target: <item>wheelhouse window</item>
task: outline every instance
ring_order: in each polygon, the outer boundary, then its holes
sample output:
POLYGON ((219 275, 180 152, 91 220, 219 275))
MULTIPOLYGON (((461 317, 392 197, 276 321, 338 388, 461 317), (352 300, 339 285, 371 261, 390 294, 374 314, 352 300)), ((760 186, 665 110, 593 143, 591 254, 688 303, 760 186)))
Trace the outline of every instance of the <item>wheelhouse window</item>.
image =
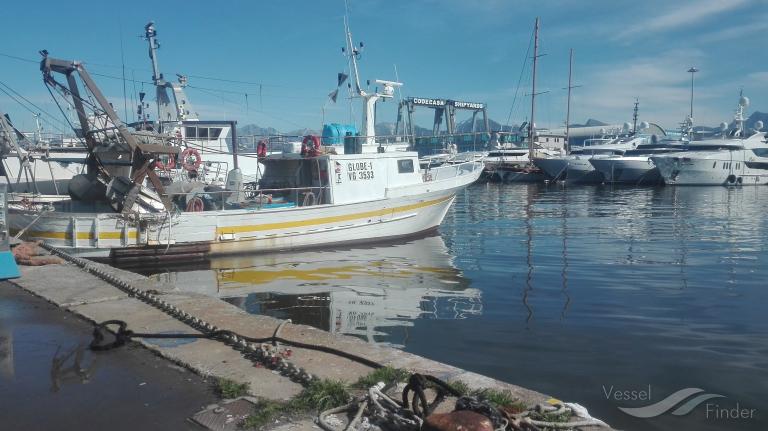
POLYGON ((413 160, 411 159, 402 159, 397 161, 398 167, 398 172, 401 173, 413 173, 414 171, 414 167, 413 160))
POLYGON ((218 127, 212 127, 210 128, 206 127, 186 126, 185 129, 185 137, 188 139, 213 140, 218 140, 221 136, 224 128, 218 127))

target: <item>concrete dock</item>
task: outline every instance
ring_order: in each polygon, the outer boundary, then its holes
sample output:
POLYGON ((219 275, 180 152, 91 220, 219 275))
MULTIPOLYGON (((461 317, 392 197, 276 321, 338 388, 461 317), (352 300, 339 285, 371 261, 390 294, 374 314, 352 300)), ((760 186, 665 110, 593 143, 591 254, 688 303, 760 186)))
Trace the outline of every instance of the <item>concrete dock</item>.
MULTIPOLYGON (((92 263, 102 272, 129 282, 136 288, 151 291, 173 306, 223 329, 231 330, 248 337, 261 338, 271 337, 282 323, 280 338, 334 348, 389 366, 432 375, 446 381, 460 380, 473 389, 488 388, 508 391, 521 402, 529 406, 547 401, 550 396, 389 347, 370 344, 353 337, 329 333, 309 326, 287 323, 271 317, 248 314, 235 306, 209 296, 179 291, 173 287, 154 282, 143 276, 99 264, 92 263)), ((34 267, 22 267, 22 277, 12 282, 22 288, 94 323, 115 319, 127 322, 129 329, 136 332, 153 333, 196 333, 195 329, 155 307, 127 294, 111 284, 71 263, 34 267)), ((252 396, 275 400, 286 400, 298 394, 302 388, 300 384, 270 369, 256 366, 240 352, 219 341, 208 339, 159 340, 153 339, 136 339, 148 349, 201 375, 249 383, 252 396)), ((317 377, 352 382, 369 373, 372 368, 332 354, 301 348, 292 348, 291 362, 317 377)))

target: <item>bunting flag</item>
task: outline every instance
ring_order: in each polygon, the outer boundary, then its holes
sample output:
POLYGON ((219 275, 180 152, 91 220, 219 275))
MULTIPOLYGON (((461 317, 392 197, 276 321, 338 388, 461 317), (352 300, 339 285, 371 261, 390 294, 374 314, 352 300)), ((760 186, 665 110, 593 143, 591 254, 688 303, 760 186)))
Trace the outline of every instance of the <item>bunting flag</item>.
POLYGON ((349 76, 344 73, 342 72, 343 73, 338 73, 337 82, 338 82, 337 87, 339 87, 345 82, 348 77, 349 76))
POLYGON ((338 89, 337 89, 333 91, 328 95, 330 99, 333 103, 336 103, 337 98, 338 94, 338 89))

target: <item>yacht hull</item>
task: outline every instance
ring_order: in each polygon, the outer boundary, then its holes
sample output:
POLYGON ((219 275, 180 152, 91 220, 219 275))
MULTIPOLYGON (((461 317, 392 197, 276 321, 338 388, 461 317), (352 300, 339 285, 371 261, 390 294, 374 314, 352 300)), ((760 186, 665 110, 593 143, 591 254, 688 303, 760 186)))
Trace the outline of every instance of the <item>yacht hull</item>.
POLYGON ((603 181, 603 175, 593 167, 590 162, 590 158, 583 158, 577 157, 568 161, 568 165, 566 171, 566 183, 573 183, 588 184, 599 183, 603 181))
POLYGON ((494 182, 517 183, 531 183, 542 182, 548 179, 548 176, 538 169, 529 167, 529 168, 504 169, 488 170, 484 174, 488 181, 494 182))
POLYGON ((568 159, 561 157, 554 157, 552 158, 534 158, 533 162, 535 166, 542 170, 545 175, 551 180, 560 180, 565 178, 566 173, 569 163, 568 159))
POLYGON ((594 158, 589 161, 595 169, 602 174, 606 183, 635 184, 654 184, 662 182, 662 178, 658 170, 649 157, 621 157, 617 158, 594 158))
POLYGON ((666 184, 673 185, 763 185, 768 184, 768 161, 755 161, 753 156, 748 157, 748 151, 733 151, 694 155, 674 154, 650 157, 657 167, 666 184))

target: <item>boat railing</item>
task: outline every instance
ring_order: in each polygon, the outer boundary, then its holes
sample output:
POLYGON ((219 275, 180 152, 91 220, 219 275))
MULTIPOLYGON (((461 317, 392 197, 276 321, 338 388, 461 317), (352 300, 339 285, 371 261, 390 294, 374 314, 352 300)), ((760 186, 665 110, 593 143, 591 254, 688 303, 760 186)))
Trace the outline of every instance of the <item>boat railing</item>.
POLYGON ((29 150, 44 150, 67 149, 84 149, 85 147, 83 140, 70 134, 46 132, 22 132, 26 139, 24 143, 32 146, 26 149, 29 150))
MULTIPOLYGON (((405 134, 377 135, 372 137, 362 136, 319 137, 323 146, 332 146, 359 149, 373 138, 375 144, 382 146, 385 151, 392 147, 400 148, 407 146, 423 155, 434 154, 455 145, 458 152, 481 151, 488 149, 491 136, 486 132, 470 132, 468 133, 440 133, 432 135, 411 135, 405 134)), ((248 135, 238 136, 238 152, 242 154, 256 153, 260 142, 264 142, 268 153, 295 152, 308 135, 276 134, 278 135, 248 135)))
POLYGON ((224 161, 204 160, 201 163, 199 168, 193 173, 183 169, 177 169, 157 168, 157 172, 161 178, 167 178, 174 182, 182 182, 189 181, 191 175, 209 184, 223 184, 226 180, 229 170, 230 163, 224 161))
POLYGON ((237 190, 205 190, 164 194, 180 209, 187 212, 217 210, 232 210, 249 209, 254 210, 303 207, 322 205, 331 203, 330 186, 291 187, 283 188, 261 188, 254 186, 247 186, 237 190))
POLYGON ((451 163, 445 164, 435 167, 431 167, 423 170, 423 178, 425 182, 436 181, 454 178, 473 173, 484 168, 484 164, 481 160, 469 160, 456 163, 451 163))
MULTIPOLYGON (((265 143, 267 153, 299 152, 301 144, 309 135, 294 135, 281 134, 277 135, 253 135, 237 136, 239 154, 252 154, 257 152, 260 143, 265 143)), ((343 147, 347 148, 350 145, 363 145, 368 141, 368 137, 362 136, 330 137, 323 137, 318 135, 322 146, 327 147, 343 147)), ((386 149, 391 146, 399 146, 408 145, 407 137, 400 135, 378 135, 374 137, 375 143, 382 146, 386 149)))

